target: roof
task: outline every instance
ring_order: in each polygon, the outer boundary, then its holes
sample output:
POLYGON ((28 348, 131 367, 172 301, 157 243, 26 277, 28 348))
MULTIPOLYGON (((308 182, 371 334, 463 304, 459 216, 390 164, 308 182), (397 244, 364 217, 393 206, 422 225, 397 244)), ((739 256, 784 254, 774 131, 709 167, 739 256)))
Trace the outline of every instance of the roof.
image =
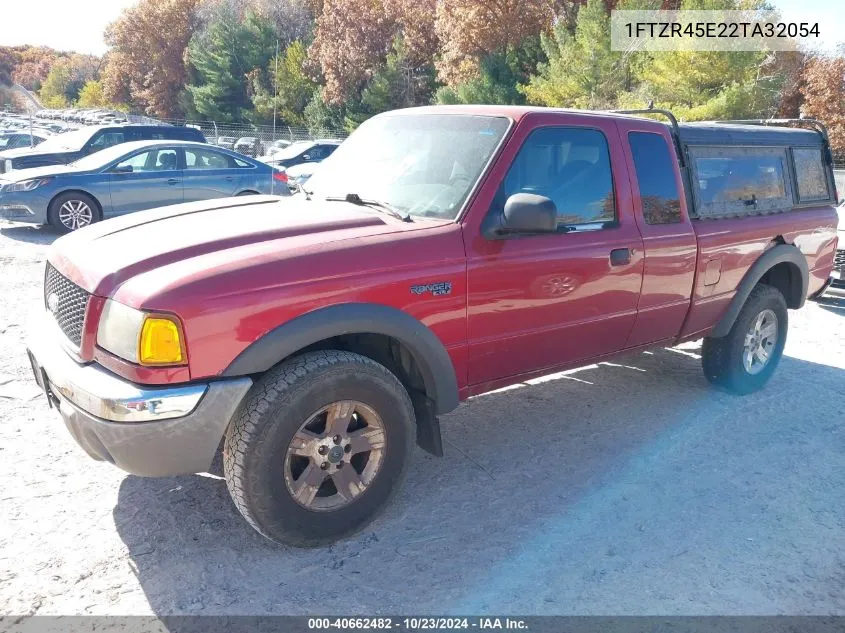
MULTIPOLYGON (((781 126, 747 125, 711 122, 679 123, 680 138, 682 142, 690 144, 784 145, 801 145, 822 146, 822 137, 818 132, 804 128, 793 128, 781 126)), ((389 112, 378 116, 398 114, 456 114, 494 116, 503 116, 518 121, 528 114, 557 113, 569 115, 608 118, 636 118, 640 120, 652 121, 658 125, 663 125, 659 121, 636 114, 624 114, 607 111, 597 111, 529 106, 477 105, 441 105, 439 106, 425 106, 389 112)))
POLYGON ((693 145, 761 145, 769 146, 774 145, 799 145, 820 146, 824 143, 821 134, 813 130, 780 126, 748 125, 708 122, 679 124, 679 135, 682 143, 693 145))

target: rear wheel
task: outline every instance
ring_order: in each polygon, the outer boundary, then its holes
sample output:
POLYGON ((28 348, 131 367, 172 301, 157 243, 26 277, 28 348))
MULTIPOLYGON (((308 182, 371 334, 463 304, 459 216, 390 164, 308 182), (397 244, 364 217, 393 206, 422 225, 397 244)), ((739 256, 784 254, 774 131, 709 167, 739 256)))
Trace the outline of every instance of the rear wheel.
POLYGON ((99 207, 95 200, 90 196, 81 192, 69 192, 57 196, 52 202, 48 211, 48 223, 61 233, 67 233, 89 225, 101 219, 99 207))
POLYGON ((370 359, 347 351, 311 352, 292 359, 267 372, 256 383, 227 431, 224 449, 224 470, 228 488, 239 511, 259 532, 272 540, 300 546, 317 546, 351 534, 368 524, 385 506, 400 484, 413 445, 415 424, 412 404, 403 386, 389 370, 370 359))
POLYGON ((782 356, 787 334, 788 314, 785 299, 779 290, 764 284, 758 284, 751 293, 728 334, 720 338, 705 338, 702 351, 702 363, 705 375, 710 382, 739 394, 751 393, 762 388, 774 372, 782 356))

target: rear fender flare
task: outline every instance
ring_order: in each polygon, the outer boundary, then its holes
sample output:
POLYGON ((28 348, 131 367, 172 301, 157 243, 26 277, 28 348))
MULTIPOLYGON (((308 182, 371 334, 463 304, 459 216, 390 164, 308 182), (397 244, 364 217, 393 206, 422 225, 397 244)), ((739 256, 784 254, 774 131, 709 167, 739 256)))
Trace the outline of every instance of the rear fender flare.
POLYGON ((242 351, 222 373, 223 378, 262 373, 286 358, 309 346, 333 337, 350 334, 381 334, 398 340, 410 351, 420 371, 428 395, 434 403, 437 414, 447 413, 457 407, 459 400, 456 373, 448 353, 439 338, 425 325, 407 313, 389 306, 365 303, 346 303, 319 309, 299 316, 269 331, 242 351))
MULTIPOLYGON (((790 307, 801 308, 805 302, 809 281, 809 268, 805 257, 796 246, 785 244, 779 244, 764 252, 750 268, 738 286, 737 291, 728 308, 711 332, 708 336, 715 338, 726 336, 729 332, 751 292, 765 274, 775 266, 782 263, 789 263, 797 269, 800 282, 800 291, 797 306, 793 303, 790 307)), ((791 303, 787 296, 787 304, 791 303)))

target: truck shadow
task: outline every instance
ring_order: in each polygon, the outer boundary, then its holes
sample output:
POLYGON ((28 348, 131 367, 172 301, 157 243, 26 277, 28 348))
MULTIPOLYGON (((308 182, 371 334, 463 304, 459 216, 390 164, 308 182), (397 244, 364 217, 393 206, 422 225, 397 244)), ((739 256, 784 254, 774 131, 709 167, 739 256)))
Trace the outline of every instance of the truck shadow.
POLYGON ((841 289, 834 289, 829 291, 824 296, 820 297, 815 300, 823 309, 840 315, 845 316, 845 290, 841 289))
MULTIPOLYGON (((754 612, 788 612, 789 600, 779 593, 769 599, 754 584, 809 563, 783 522, 813 539, 822 506, 827 524, 844 525, 845 510, 814 492, 822 476, 824 488, 845 485, 845 452, 833 445, 844 370, 785 356, 768 389, 742 399, 714 390, 703 380, 696 346, 659 350, 540 379, 473 399, 443 419, 446 458, 436 459, 416 450, 404 488, 381 518, 355 537, 322 549, 306 550, 274 545, 253 531, 234 509, 222 480, 202 475, 161 480, 127 477, 122 483, 113 517, 153 612, 159 615, 202 614, 600 613, 708 612, 707 601, 715 599, 723 612, 741 611, 746 599, 754 612), (802 383, 815 394, 815 401, 797 410, 789 393, 802 383), (806 463, 824 463, 823 473, 813 472, 806 463)), ((834 564, 833 547, 829 563, 815 561, 813 582, 826 583, 818 568, 834 564)), ((842 530, 823 536, 833 543, 841 542, 842 530)))

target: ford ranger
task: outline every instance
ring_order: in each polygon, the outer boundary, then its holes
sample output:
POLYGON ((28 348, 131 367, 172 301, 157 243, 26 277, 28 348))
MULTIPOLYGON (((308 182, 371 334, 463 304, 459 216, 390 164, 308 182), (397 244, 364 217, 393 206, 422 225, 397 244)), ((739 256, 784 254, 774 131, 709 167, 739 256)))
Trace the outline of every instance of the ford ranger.
POLYGON ((55 241, 46 262, 42 319, 28 345, 36 379, 76 440, 91 456, 143 477, 207 472, 222 443, 224 475, 234 503, 247 521, 269 539, 299 545, 323 544, 363 528, 397 490, 414 444, 442 455, 439 418, 472 396, 534 377, 636 351, 703 338, 703 375, 716 386, 742 395, 761 389, 775 371, 787 341, 788 309, 797 309, 827 285, 837 246, 836 194, 826 130, 810 121, 786 122, 781 126, 727 123, 677 124, 634 115, 522 107, 446 106, 393 111, 368 120, 327 160, 297 195, 283 199, 265 196, 176 205, 97 223, 55 241))

